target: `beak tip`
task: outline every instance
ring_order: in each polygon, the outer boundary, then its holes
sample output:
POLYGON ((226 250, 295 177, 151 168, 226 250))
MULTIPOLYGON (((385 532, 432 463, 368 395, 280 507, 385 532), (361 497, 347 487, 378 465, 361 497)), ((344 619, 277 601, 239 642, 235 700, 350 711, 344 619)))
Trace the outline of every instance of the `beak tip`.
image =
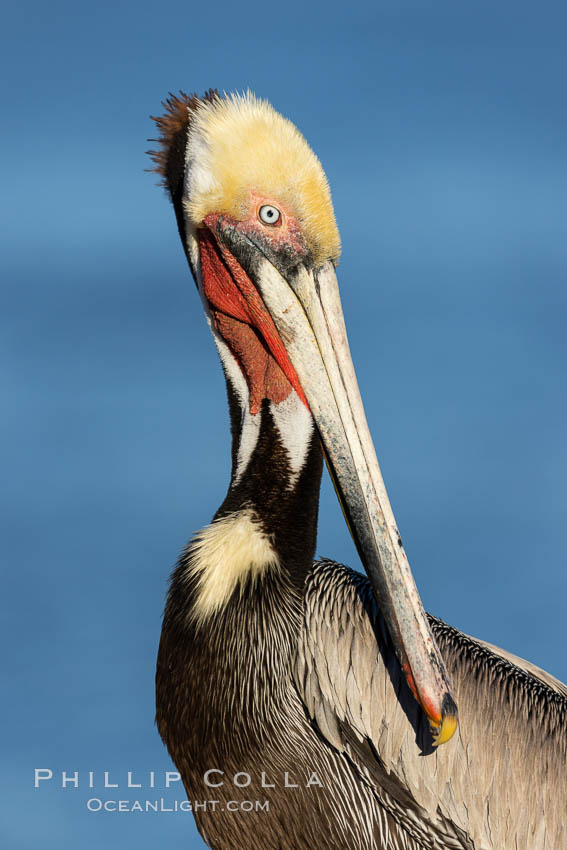
POLYGON ((458 710, 456 704, 453 699, 448 693, 443 696, 441 718, 440 722, 436 723, 430 722, 434 746, 439 746, 449 741, 453 736, 458 726, 458 710))

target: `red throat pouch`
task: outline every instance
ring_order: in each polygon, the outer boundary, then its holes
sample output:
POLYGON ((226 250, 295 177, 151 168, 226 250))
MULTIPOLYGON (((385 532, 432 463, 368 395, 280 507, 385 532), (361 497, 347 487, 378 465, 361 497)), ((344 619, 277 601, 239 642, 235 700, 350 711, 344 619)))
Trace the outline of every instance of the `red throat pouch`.
POLYGON ((235 357, 246 379, 250 394, 250 413, 258 414, 264 397, 278 404, 286 399, 294 388, 304 405, 308 406, 298 378, 274 323, 258 291, 245 271, 235 258, 215 237, 209 229, 203 228, 197 232, 200 254, 204 293, 208 301, 215 326, 235 357))

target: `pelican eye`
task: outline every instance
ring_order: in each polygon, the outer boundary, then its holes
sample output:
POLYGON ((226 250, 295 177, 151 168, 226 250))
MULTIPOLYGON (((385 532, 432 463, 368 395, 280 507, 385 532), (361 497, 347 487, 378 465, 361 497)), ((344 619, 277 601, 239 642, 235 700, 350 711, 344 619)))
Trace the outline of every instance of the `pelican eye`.
POLYGON ((281 217, 281 212, 275 207, 271 205, 262 205, 259 210, 259 217, 262 222, 269 225, 277 224, 281 217))

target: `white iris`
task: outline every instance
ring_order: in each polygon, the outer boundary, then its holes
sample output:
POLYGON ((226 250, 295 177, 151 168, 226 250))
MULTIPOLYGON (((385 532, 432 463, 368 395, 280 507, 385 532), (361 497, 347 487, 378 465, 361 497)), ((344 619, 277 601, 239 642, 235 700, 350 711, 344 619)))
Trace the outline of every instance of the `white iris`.
POLYGON ((275 207, 271 205, 262 205, 259 210, 259 216, 262 222, 269 225, 272 225, 277 223, 281 217, 280 211, 275 207))

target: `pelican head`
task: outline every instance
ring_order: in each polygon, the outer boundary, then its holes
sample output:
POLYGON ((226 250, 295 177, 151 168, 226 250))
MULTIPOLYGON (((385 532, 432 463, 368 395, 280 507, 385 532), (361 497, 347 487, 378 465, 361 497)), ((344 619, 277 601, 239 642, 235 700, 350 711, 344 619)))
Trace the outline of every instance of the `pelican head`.
POLYGON ((426 619, 388 499, 364 413, 348 345, 335 270, 340 254, 340 243, 328 183, 321 164, 297 128, 268 104, 251 94, 222 96, 210 91, 203 97, 172 97, 165 103, 166 114, 158 120, 161 148, 152 154, 173 202, 184 247, 226 370, 237 370, 246 382, 251 415, 257 413, 264 397, 279 405, 294 390, 313 418, 321 440, 325 458, 350 531, 386 621, 405 677, 427 716, 437 744, 449 739, 457 726, 457 712, 442 659, 426 619))

